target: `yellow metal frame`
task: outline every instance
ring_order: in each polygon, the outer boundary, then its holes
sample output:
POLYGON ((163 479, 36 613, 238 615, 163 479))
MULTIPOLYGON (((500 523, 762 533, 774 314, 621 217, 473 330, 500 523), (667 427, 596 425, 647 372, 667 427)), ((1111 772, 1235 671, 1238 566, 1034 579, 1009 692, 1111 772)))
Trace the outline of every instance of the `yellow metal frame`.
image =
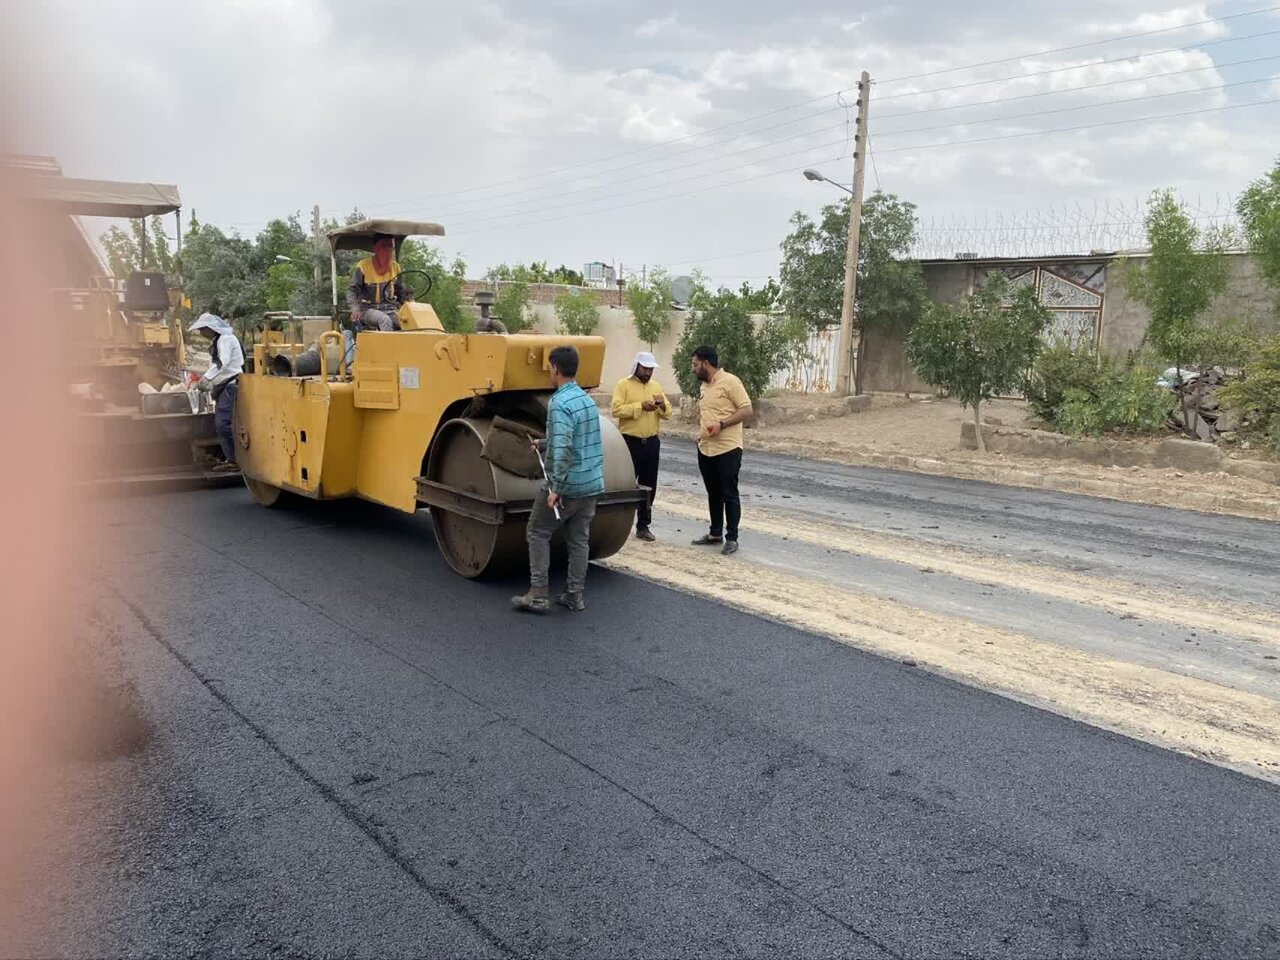
MULTIPOLYGON (((512 391, 550 392, 549 354, 555 347, 570 343, 580 355, 578 381, 586 390, 600 386, 605 346, 603 338, 533 335, 449 334, 437 329, 413 331, 359 333, 354 368, 302 379, 267 375, 265 359, 284 345, 255 344, 255 373, 241 376, 237 404, 238 460, 246 477, 314 499, 358 497, 411 513, 418 508, 416 481, 440 424, 466 402, 480 396, 512 391)), ((342 338, 333 332, 322 335, 322 347, 331 338, 342 338)))

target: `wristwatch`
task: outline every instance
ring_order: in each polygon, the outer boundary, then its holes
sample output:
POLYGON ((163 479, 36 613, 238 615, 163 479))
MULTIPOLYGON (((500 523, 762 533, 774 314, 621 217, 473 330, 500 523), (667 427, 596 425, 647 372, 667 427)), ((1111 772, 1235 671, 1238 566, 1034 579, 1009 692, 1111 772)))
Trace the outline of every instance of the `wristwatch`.
POLYGON ((718 426, 719 426, 719 430, 722 431, 725 429, 725 425, 723 420, 720 420, 718 426))

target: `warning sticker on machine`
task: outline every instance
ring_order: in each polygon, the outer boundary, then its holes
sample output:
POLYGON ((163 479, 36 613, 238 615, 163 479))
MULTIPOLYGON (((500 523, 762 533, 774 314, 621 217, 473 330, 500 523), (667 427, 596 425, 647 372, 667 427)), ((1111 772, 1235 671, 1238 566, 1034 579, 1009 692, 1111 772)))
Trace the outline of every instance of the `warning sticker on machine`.
POLYGON ((419 389, 419 368, 415 367, 401 367, 399 370, 399 381, 402 389, 419 389))

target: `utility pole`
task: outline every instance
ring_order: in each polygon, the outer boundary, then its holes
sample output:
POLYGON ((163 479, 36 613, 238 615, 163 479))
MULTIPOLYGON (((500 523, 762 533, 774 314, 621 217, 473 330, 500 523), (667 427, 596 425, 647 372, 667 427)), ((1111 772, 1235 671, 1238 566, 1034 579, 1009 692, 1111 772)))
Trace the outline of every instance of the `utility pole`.
POLYGON ((323 255, 323 244, 321 227, 320 206, 316 204, 313 208, 313 237, 315 248, 315 253, 313 257, 314 267, 314 280, 315 286, 318 290, 322 282, 321 260, 323 255))
POLYGON ((854 142, 855 169, 846 254, 846 267, 842 306, 837 381, 837 392, 843 396, 853 395, 861 385, 861 357, 858 366, 860 376, 853 377, 853 337, 860 231, 866 156, 869 149, 869 139, 867 127, 868 108, 871 85, 869 73, 863 70, 858 86, 857 115, 854 142))

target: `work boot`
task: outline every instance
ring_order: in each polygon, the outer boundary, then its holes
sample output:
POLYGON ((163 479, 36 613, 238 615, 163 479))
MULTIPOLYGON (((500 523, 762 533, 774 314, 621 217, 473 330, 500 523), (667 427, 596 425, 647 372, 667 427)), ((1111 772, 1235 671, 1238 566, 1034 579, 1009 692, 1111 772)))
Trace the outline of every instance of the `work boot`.
POLYGON ((559 605, 573 612, 580 612, 585 611, 586 605, 582 592, 567 592, 567 591, 557 596, 555 602, 559 605))
POLYGON ((226 473, 239 472, 238 464, 233 461, 222 461, 211 467, 211 472, 226 473))
POLYGON ((730 539, 725 541, 722 551, 721 551, 723 555, 731 555, 737 552, 739 548, 739 545, 737 540, 730 539))
POLYGON ((722 536, 710 533, 692 541, 692 545, 696 545, 700 546, 707 545, 718 545, 724 542, 722 536))
POLYGON ((522 596, 512 597, 512 605, 517 611, 541 614, 549 613, 550 607, 550 601, 546 595, 529 593, 522 596))
POLYGON ((652 542, 656 540, 655 536, 648 527, 639 527, 636 531, 636 538, 643 541, 652 542))

